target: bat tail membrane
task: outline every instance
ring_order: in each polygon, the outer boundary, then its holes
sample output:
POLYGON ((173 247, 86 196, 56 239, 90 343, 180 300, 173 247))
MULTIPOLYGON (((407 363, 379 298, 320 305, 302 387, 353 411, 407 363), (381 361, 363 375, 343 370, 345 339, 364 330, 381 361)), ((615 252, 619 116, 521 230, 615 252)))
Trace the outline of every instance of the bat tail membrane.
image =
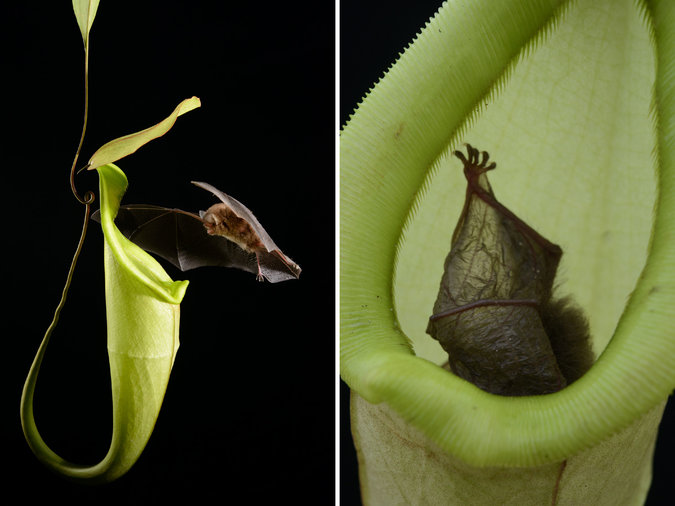
POLYGON ((302 270, 299 265, 292 260, 288 257, 284 255, 281 251, 277 249, 272 252, 272 254, 278 257, 286 266, 296 279, 299 278, 300 274, 302 270))
POLYGON ((277 249, 271 252, 262 251, 258 252, 258 260, 262 274, 269 282, 274 283, 294 279, 298 279, 301 272, 301 268, 277 249))

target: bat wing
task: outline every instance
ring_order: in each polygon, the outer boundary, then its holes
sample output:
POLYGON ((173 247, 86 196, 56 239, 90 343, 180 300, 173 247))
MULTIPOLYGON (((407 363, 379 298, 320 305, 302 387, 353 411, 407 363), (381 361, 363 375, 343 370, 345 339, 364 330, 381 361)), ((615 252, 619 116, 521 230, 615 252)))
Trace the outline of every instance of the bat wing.
POLYGON ((298 279, 301 272, 301 268, 281 251, 268 234, 252 212, 244 205, 234 198, 228 195, 209 184, 204 182, 191 181, 193 184, 212 193, 228 206, 241 218, 247 221, 257 234, 267 251, 258 253, 258 259, 263 275, 271 282, 276 282, 288 279, 298 279))
MULTIPOLYGON (((253 273, 258 273, 255 255, 246 252, 233 243, 222 237, 208 235, 199 216, 182 210, 149 205, 125 205, 120 207, 115 220, 116 225, 123 235, 143 249, 159 256, 183 271, 205 266, 233 267, 253 273)), ((99 210, 91 216, 95 221, 100 222, 99 210)))

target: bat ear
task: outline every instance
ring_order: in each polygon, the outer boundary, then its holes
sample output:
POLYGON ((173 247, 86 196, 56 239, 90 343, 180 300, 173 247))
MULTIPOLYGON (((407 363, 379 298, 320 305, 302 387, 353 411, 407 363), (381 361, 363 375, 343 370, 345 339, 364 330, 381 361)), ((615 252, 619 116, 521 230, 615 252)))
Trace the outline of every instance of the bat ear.
POLYGON ((202 210, 200 210, 199 213, 199 217, 203 219, 205 214, 206 214, 206 212, 202 210))

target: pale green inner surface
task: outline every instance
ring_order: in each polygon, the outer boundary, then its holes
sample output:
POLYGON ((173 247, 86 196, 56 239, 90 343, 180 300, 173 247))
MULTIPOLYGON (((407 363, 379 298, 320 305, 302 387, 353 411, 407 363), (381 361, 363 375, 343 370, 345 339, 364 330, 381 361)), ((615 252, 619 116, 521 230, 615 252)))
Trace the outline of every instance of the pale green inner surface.
MULTIPOLYGON (((498 167, 489 177, 497 198, 549 240, 560 245, 564 253, 556 280, 558 296, 572 295, 588 316, 595 350, 599 354, 609 340, 646 260, 656 189, 654 156, 655 134, 649 115, 652 85, 655 75, 654 60, 640 55, 652 54, 648 30, 636 9, 594 5, 570 8, 565 21, 527 58, 519 63, 497 100, 488 104, 474 125, 469 128, 461 140, 489 152, 498 167)), ((411 339, 416 355, 439 364, 448 359, 443 349, 424 332, 437 294, 445 257, 450 250, 450 239, 463 204, 466 185, 459 160, 446 156, 437 161, 437 169, 430 174, 426 190, 418 200, 419 208, 409 221, 399 252, 394 281, 396 311, 402 330, 411 339)), ((460 144, 451 149, 466 149, 460 144)))

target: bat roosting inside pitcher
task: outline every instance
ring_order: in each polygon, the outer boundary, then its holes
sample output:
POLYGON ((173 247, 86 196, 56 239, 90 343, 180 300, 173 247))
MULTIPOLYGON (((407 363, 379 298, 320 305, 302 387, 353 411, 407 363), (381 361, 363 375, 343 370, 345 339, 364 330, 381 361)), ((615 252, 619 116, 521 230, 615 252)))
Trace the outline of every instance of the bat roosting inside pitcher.
POLYGON ((579 378, 592 364, 593 357, 588 338, 589 331, 587 322, 581 311, 568 299, 552 299, 552 292, 555 275, 562 253, 561 248, 543 237, 497 200, 488 181, 487 172, 495 168, 495 163, 488 164, 489 155, 467 145, 468 157, 458 150, 454 153, 463 163, 467 186, 464 206, 453 234, 450 251, 445 261, 440 287, 427 330, 442 346, 449 356, 449 368, 459 376, 492 393, 504 395, 535 395, 557 391, 579 378))

